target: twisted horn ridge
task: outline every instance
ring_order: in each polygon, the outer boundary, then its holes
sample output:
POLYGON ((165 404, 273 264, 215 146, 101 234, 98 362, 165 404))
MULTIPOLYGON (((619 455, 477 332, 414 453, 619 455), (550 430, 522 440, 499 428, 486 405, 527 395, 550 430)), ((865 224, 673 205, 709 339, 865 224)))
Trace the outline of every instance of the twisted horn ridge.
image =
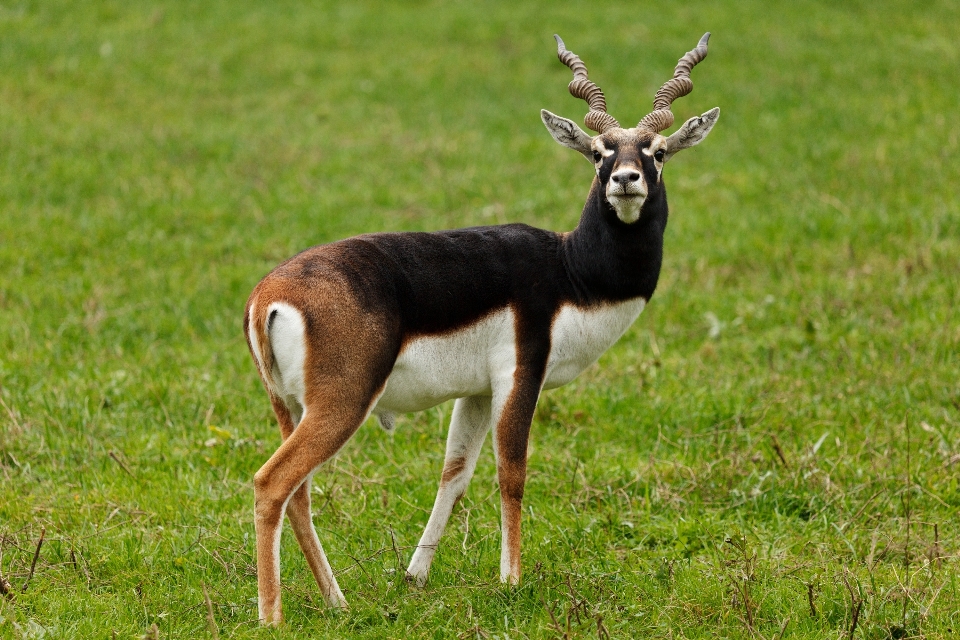
POLYGON ((588 73, 585 65, 577 55, 567 49, 559 35, 555 35, 558 47, 558 59, 573 71, 574 77, 567 87, 574 97, 585 100, 590 108, 584 119, 586 126, 599 133, 603 133, 608 130, 621 127, 616 119, 606 112, 605 98, 600 88, 594 83, 588 79, 588 73))
POLYGON ((672 78, 662 85, 656 93, 654 101, 654 111, 647 115, 638 123, 637 127, 659 132, 671 127, 675 119, 670 109, 672 102, 678 98, 689 94, 693 88, 693 83, 689 76, 692 68, 707 56, 708 48, 707 44, 711 34, 707 32, 700 40, 695 48, 684 55, 678 62, 672 78))

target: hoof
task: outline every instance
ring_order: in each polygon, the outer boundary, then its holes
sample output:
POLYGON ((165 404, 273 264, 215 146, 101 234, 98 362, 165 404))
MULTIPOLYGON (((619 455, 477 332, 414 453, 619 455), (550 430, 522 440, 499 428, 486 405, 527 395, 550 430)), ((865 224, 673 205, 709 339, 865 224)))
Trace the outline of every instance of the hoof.
POLYGON ((335 593, 324 596, 329 609, 337 611, 347 611, 349 607, 345 598, 338 588, 335 593))
POLYGON ((410 585, 418 588, 422 588, 426 585, 427 579, 427 574, 414 574, 407 571, 405 574, 405 581, 410 585))
POLYGON ((278 627, 283 623, 282 615, 278 612, 274 616, 267 618, 260 618, 260 626, 265 627, 278 627))
POLYGON ((258 605, 259 622, 262 627, 278 627, 283 621, 282 608, 279 600, 275 601, 272 605, 259 600, 258 605))

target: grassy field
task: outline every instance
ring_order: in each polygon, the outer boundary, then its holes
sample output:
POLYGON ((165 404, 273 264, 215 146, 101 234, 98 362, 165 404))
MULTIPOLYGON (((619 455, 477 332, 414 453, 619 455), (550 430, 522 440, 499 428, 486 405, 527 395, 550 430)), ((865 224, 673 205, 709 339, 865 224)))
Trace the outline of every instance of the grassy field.
POLYGON ((156 624, 160 638, 212 638, 204 589, 222 638, 954 638, 960 631, 960 213, 959 4, 955 2, 696 2, 651 4, 335 2, 70 3, 9 0, 0 10, 0 571, 13 593, 0 598, 0 638, 140 638, 156 624), (555 59, 553 32, 584 58, 621 123, 641 118, 678 57, 712 30, 710 57, 694 70, 695 91, 674 106, 678 121, 720 105, 723 116, 709 139, 667 166, 671 216, 659 289, 642 317, 617 345, 574 383, 542 397, 533 428, 524 522, 524 582, 512 590, 499 585, 499 509, 489 444, 470 490, 452 518, 425 590, 409 588, 401 573, 423 529, 439 478, 449 406, 400 418, 394 436, 369 423, 314 480, 314 520, 352 609, 329 614, 287 526, 282 543, 285 625, 276 631, 257 628, 252 476, 280 442, 276 424, 243 340, 240 320, 247 293, 274 264, 307 246, 373 230, 426 230, 517 221, 563 231, 575 226, 593 171, 578 155, 555 144, 538 120, 541 107, 580 121, 586 106, 568 95, 569 71, 555 59))

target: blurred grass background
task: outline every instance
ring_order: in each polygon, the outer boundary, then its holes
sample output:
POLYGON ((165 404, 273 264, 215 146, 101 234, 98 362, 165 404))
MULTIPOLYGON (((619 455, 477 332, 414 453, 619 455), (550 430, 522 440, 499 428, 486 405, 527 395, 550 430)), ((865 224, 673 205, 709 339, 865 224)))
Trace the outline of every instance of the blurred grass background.
POLYGON ((953 2, 498 3, 4 2, 0 7, 0 572, 17 593, 0 601, 0 637, 140 637, 155 623, 162 637, 208 637, 204 585, 222 637, 674 637, 953 637, 960 622, 957 569, 960 448, 960 298, 960 160, 959 5, 953 2), (586 106, 566 93, 569 71, 555 59, 554 32, 582 57, 621 123, 638 121, 680 55, 712 30, 710 56, 694 72, 695 91, 674 105, 678 121, 720 105, 721 121, 704 144, 677 157, 665 171, 672 210, 660 287, 648 309, 623 340, 573 384, 543 396, 533 429, 524 536, 524 584, 512 591, 498 585, 499 530, 492 455, 485 453, 470 491, 451 521, 426 590, 409 589, 399 576, 425 523, 439 477, 448 407, 400 419, 395 437, 367 424, 314 483, 314 521, 352 609, 329 615, 289 530, 282 541, 286 627, 270 632, 256 627, 251 478, 280 439, 244 343, 239 321, 248 291, 274 264, 307 246, 373 230, 424 230, 519 221, 563 231, 575 225, 593 173, 580 156, 554 144, 538 119, 541 107, 580 121, 586 106), (31 570, 41 528, 46 540, 31 570))

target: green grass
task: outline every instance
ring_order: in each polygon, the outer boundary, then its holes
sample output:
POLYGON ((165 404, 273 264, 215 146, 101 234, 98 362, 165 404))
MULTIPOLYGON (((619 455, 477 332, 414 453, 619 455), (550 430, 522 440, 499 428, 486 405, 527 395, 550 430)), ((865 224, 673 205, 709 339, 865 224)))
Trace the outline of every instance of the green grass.
POLYGON ((162 638, 210 637, 202 588, 207 587, 221 638, 541 637, 572 637, 753 638, 846 638, 859 601, 855 638, 954 638, 960 627, 957 553, 960 548, 960 204, 960 51, 956 2, 660 3, 656 5, 547 3, 44 3, 10 1, 0 6, 0 570, 17 594, 0 600, 0 638, 135 638, 156 624, 162 638), (660 287, 643 316, 614 348, 572 384, 542 397, 533 428, 523 536, 524 582, 518 589, 498 584, 498 502, 489 447, 468 494, 452 517, 425 590, 409 589, 398 573, 418 540, 439 479, 448 407, 400 418, 394 437, 369 423, 314 480, 315 523, 352 609, 328 614, 288 527, 281 542, 286 626, 266 631, 256 626, 252 477, 280 439, 240 330, 243 303, 257 280, 282 259, 307 246, 373 230, 425 230, 516 221, 564 231, 575 226, 592 174, 587 162, 553 142, 538 120, 541 107, 580 121, 586 106, 566 93, 569 72, 554 57, 555 31, 585 60, 621 123, 639 120, 679 56, 712 30, 711 56, 694 71, 695 92, 675 105, 678 121, 720 105, 723 116, 708 141, 672 161, 666 172, 672 210, 660 287), (38 537, 47 535, 29 580, 38 537))

